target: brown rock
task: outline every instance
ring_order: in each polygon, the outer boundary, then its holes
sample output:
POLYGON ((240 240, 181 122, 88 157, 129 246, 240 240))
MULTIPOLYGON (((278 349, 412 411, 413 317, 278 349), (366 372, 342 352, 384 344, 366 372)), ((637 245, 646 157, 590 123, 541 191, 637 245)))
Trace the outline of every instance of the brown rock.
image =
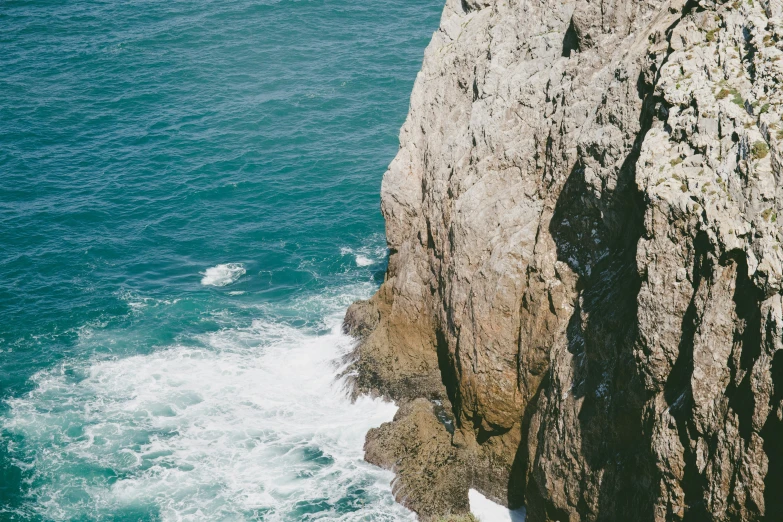
POLYGON ((451 443, 451 435, 435 415, 432 403, 425 399, 417 399, 402 405, 393 421, 369 432, 365 444, 365 459, 372 464, 395 471, 397 477, 393 485, 393 492, 397 501, 418 513, 424 521, 448 513, 464 513, 468 511, 467 496, 469 479, 466 475, 464 462, 460 461, 457 450, 451 443))

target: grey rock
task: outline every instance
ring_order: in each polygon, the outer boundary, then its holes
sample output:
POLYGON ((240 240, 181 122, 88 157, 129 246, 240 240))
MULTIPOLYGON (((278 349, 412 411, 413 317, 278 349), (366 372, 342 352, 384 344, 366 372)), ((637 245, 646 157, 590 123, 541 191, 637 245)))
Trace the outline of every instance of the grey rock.
MULTIPOLYGON (((356 353, 357 390, 407 401, 419 397, 449 401, 457 427, 453 435, 442 425, 429 423, 437 447, 420 452, 396 445, 393 425, 368 434, 368 448, 393 448, 395 470, 416 469, 435 455, 448 455, 471 486, 513 507, 526 503, 530 521, 783 521, 783 256, 778 215, 783 209, 781 158, 783 99, 783 23, 780 2, 644 1, 448 1, 413 89, 409 114, 400 134, 400 150, 383 178, 382 199, 390 257, 385 283, 370 302, 353 307, 345 324, 362 339, 356 353)), ((401 471, 395 487, 408 491, 406 503, 427 516, 463 510, 465 499, 451 493, 446 504, 416 493, 422 480, 401 471)), ((381 449, 373 449, 368 458, 389 467, 381 449)), ((431 475, 432 487, 445 487, 441 475, 431 475)))

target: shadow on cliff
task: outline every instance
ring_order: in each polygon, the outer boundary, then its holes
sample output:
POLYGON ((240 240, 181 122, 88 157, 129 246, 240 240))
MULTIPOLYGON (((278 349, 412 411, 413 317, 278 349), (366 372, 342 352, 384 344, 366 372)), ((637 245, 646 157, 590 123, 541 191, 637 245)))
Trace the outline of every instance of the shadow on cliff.
MULTIPOLYGON (((635 183, 637 163, 642 143, 653 119, 654 106, 658 102, 640 80, 637 87, 643 103, 640 120, 641 129, 619 172, 615 189, 597 195, 585 180, 585 166, 579 162, 575 165, 557 198, 549 229, 557 248, 558 260, 568 264, 578 276, 576 302, 566 330, 568 349, 572 356, 573 389, 558 391, 571 393, 581 404, 578 415, 579 448, 557 448, 565 456, 576 454, 583 468, 580 472, 570 471, 582 487, 577 505, 567 507, 580 513, 583 518, 602 521, 630 520, 645 522, 653 520, 654 492, 657 488, 654 463, 645 434, 643 413, 645 394, 633 354, 637 330, 637 298, 641 285, 636 265, 636 246, 643 233, 644 203, 635 183)), ((539 436, 529 432, 530 419, 538 402, 537 396, 523 416, 523 442, 517 455, 509 487, 509 503, 518 501, 519 489, 524 488, 531 520, 569 520, 566 510, 541 496, 539 486, 535 484, 537 461, 527 462, 527 438, 539 436)), ((539 412, 542 424, 559 422, 559 412, 539 412)), ((537 394, 554 392, 550 379, 543 382, 537 394)))
MULTIPOLYGON (((764 440, 764 449, 768 456, 769 460, 768 472, 765 478, 765 494, 766 520, 770 521, 777 520, 783 520, 783 479, 783 438, 783 422, 774 412, 769 415, 761 433, 764 440)), ((777 351, 772 359, 771 374, 774 390, 770 403, 775 408, 783 402, 783 351, 777 351)))
MULTIPOLYGON (((654 467, 644 435, 643 421, 644 391, 638 375, 633 350, 637 332, 637 298, 641 284, 636 265, 636 246, 643 229, 643 207, 635 186, 635 167, 639 152, 636 148, 622 166, 617 188, 607 204, 599 202, 584 182, 584 170, 577 166, 571 174, 558 200, 550 228, 558 248, 558 259, 571 265, 579 275, 577 301, 566 331, 569 352, 573 355, 573 396, 582 400, 578 416, 582 455, 587 473, 591 475, 599 492, 597 520, 652 520, 653 504, 651 473, 643 472, 654 467), (574 257, 574 249, 579 249, 581 256, 574 257)), ((583 496, 580 508, 588 510, 587 501, 583 496)))

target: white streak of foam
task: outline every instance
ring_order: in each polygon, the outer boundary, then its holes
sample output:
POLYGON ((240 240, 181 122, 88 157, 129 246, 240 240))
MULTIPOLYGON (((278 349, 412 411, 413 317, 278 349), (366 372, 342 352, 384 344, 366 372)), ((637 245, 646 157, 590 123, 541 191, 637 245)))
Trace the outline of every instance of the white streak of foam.
POLYGON ((478 518, 480 522, 525 522, 526 514, 525 509, 511 510, 492 501, 476 490, 470 488, 469 493, 469 501, 471 513, 478 518))
POLYGON ((219 264, 206 270, 202 274, 201 284, 207 286, 225 286, 234 282, 247 272, 242 263, 228 263, 226 264, 219 264))
POLYGON ((339 252, 343 255, 353 255, 356 266, 361 267, 373 266, 379 262, 377 258, 385 254, 386 250, 385 248, 378 248, 362 247, 357 250, 347 247, 342 247, 339 252))
POLYGON ((375 261, 363 255, 357 255, 355 258, 356 265, 360 267, 369 266, 375 264, 375 261))
POLYGON ((154 508, 163 520, 249 520, 284 521, 305 519, 308 512, 320 512, 319 520, 384 521, 414 520, 412 513, 394 504, 388 488, 391 475, 361 461, 365 431, 393 418, 395 405, 364 397, 351 404, 335 381, 335 362, 351 349, 351 340, 339 332, 339 315, 331 319, 332 331, 321 336, 276 323, 257 321, 249 328, 223 330, 203 337, 201 346, 176 345, 154 353, 113 360, 92 360, 84 364, 81 381, 64 369, 42 372, 34 377, 34 391, 9 401, 10 412, 2 427, 24 438, 33 450, 37 508, 48 520, 68 520, 85 516, 99 518, 126 510, 154 508))

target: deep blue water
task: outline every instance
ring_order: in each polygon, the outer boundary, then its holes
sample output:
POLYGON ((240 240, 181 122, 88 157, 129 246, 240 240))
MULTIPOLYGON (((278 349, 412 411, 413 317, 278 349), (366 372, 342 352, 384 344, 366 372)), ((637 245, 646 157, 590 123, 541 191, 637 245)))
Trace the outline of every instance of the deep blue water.
POLYGON ((337 326, 349 302, 372 293, 382 277, 386 253, 378 195, 382 173, 397 150, 397 136, 426 44, 437 24, 443 0, 260 0, 4 1, 0 7, 0 401, 0 520, 404 520, 412 515, 392 503, 387 474, 360 461, 364 431, 393 415, 393 407, 366 399, 351 406, 335 380, 338 362, 351 346, 337 326))

